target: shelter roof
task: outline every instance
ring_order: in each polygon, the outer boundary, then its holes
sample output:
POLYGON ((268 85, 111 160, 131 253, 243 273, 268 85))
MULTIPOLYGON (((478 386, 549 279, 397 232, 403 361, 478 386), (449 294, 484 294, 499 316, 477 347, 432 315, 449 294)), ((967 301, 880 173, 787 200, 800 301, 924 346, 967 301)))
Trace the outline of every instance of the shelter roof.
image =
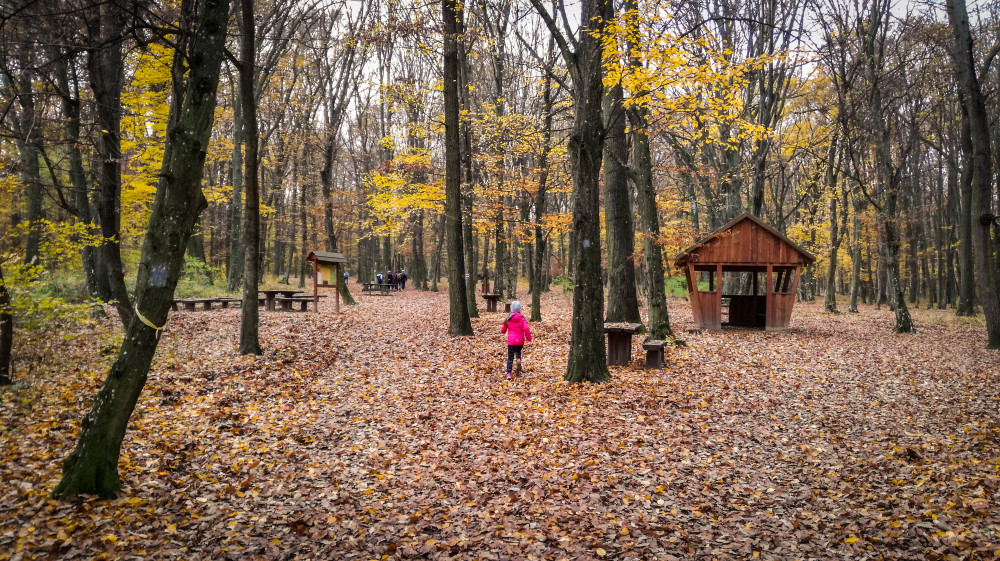
POLYGON ((815 262, 816 257, 750 213, 744 213, 683 251, 675 257, 675 266, 679 267, 689 262, 706 264, 739 265, 807 265, 815 262))

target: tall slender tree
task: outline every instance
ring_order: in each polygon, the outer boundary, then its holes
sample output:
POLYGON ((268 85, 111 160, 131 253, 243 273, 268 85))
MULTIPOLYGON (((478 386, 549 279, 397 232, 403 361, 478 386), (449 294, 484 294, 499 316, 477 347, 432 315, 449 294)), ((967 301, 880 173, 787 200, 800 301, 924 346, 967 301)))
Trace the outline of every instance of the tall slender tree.
POLYGON ((443 68, 443 84, 445 131, 445 205, 447 248, 449 264, 449 333, 455 335, 472 335, 473 331, 469 314, 468 299, 464 275, 466 269, 463 239, 461 200, 461 169, 459 103, 459 54, 458 50, 461 10, 456 0, 442 0, 442 11, 444 51, 443 68))
POLYGON ((241 323, 239 354, 261 354, 259 335, 259 307, 253 304, 258 298, 260 270, 260 206, 258 149, 259 145, 257 103, 255 92, 256 28, 254 17, 254 0, 241 0, 242 37, 240 41, 241 59, 239 65, 239 82, 240 98, 243 111, 244 143, 244 158, 243 180, 245 191, 243 236, 244 264, 242 297, 245 305, 241 306, 241 323))

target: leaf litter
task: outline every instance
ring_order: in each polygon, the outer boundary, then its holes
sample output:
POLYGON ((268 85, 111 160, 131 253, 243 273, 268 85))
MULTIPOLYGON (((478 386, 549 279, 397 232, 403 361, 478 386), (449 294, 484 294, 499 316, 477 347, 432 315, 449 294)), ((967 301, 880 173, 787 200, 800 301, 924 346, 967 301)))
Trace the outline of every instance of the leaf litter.
POLYGON ((599 385, 563 383, 572 306, 564 295, 545 294, 542 321, 531 325, 536 339, 525 348, 523 376, 503 382, 504 343, 499 330, 504 315, 480 313, 473 338, 447 336, 447 295, 408 291, 386 298, 366 298, 340 315, 318 314, 264 313, 261 318, 262 357, 237 357, 239 310, 173 313, 125 440, 120 465, 124 492, 114 501, 83 498, 61 503, 49 497, 84 416, 114 356, 112 320, 82 337, 32 342, 40 360, 28 383, 0 393, 0 469, 6 489, 0 504, 0 559, 847 559, 982 559, 1000 555, 997 491, 1000 486, 996 384, 1000 355, 983 349, 982 326, 936 310, 917 310, 918 334, 894 336, 887 311, 829 317, 815 304, 798 305, 790 332, 778 333, 735 329, 685 333, 693 325, 685 301, 671 302, 671 320, 688 345, 668 348, 663 370, 643 369, 641 338, 635 337, 631 364, 611 369, 613 381, 599 385))

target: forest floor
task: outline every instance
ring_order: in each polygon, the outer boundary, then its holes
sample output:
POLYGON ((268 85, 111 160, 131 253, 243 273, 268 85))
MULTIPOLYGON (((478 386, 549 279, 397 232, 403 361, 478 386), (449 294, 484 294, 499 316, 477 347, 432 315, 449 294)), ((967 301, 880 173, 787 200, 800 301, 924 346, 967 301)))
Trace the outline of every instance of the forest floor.
POLYGON ((954 317, 953 311, 915 310, 917 334, 894 335, 891 312, 864 307, 861 314, 825 315, 819 302, 797 305, 789 332, 775 333, 737 329, 694 333, 686 301, 671 301, 672 322, 688 346, 669 348, 664 370, 644 370, 639 337, 634 340, 632 365, 611 368, 612 381, 599 385, 563 383, 572 309, 567 295, 553 292, 543 299, 543 321, 531 325, 536 338, 525 347, 526 374, 510 383, 502 380, 501 313, 474 319, 475 337, 448 337, 448 295, 410 290, 389 297, 359 296, 359 304, 336 316, 325 301, 320 314, 261 312, 262 357, 237 357, 239 310, 172 313, 124 444, 120 467, 124 491, 117 500, 78 499, 62 503, 49 498, 85 414, 110 365, 121 335, 110 320, 85 333, 54 333, 19 353, 19 386, 0 391, 0 559, 789 559, 979 559, 1000 556, 1000 429, 998 425, 1000 354, 986 350, 983 323, 954 317))

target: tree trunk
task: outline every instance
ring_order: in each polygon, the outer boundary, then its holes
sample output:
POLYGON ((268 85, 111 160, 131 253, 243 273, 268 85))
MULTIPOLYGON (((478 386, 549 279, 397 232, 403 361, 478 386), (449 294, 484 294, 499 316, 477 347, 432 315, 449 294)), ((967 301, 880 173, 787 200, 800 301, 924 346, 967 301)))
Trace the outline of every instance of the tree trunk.
POLYGON ((580 28, 574 53, 559 32, 558 27, 540 0, 531 0, 534 7, 545 20, 551 32, 560 36, 560 48, 571 75, 574 87, 574 120, 567 146, 573 182, 573 226, 570 246, 571 266, 575 268, 571 337, 567 369, 564 379, 570 382, 600 382, 610 379, 606 361, 603 326, 604 298, 601 274, 600 205, 600 184, 604 137, 602 109, 603 89, 603 49, 601 36, 605 28, 605 0, 584 0, 581 4, 580 28))
MULTIPOLYGON (((462 224, 463 248, 465 264, 464 270, 466 282, 466 302, 470 318, 479 318, 478 303, 476 299, 477 274, 476 245, 473 230, 473 211, 475 194, 473 187, 475 181, 473 163, 471 122, 459 120, 459 126, 461 167, 464 171, 465 180, 460 190, 462 194, 463 219, 462 224)), ((469 91, 469 70, 468 55, 463 41, 458 43, 458 92, 460 108, 470 115, 472 114, 471 97, 469 91)), ((459 16, 457 33, 464 34, 464 19, 459 16)), ((484 269, 486 263, 484 256, 484 269)))
MULTIPOLYGON (((83 420, 81 433, 75 448, 65 460, 62 477, 54 492, 54 496, 64 498, 84 493, 108 497, 116 495, 121 487, 118 472, 118 460, 129 419, 142 390, 156 349, 160 330, 165 325, 176 285, 182 271, 185 247, 199 214, 208 205, 201 191, 201 178, 211 131, 229 11, 227 0, 204 0, 200 6, 189 53, 183 59, 191 62, 183 101, 175 98, 171 108, 162 168, 150 219, 142 248, 136 284, 137 313, 129 325, 118 355, 90 411, 83 420)), ((178 65, 182 57, 175 57, 175 77, 179 80, 185 73, 178 65)))
POLYGON ((39 158, 42 152, 41 137, 41 126, 39 116, 36 112, 36 102, 30 69, 23 68, 19 77, 16 96, 21 111, 17 120, 18 130, 18 142, 21 164, 21 178, 25 185, 27 204, 25 220, 27 225, 24 264, 39 263, 41 256, 40 254, 43 190, 40 174, 39 158))
POLYGON ((959 243, 958 248, 959 280, 959 300, 955 315, 962 316, 973 316, 975 312, 975 267, 973 259, 972 220, 973 172, 973 147, 971 143, 970 123, 967 115, 962 114, 961 123, 961 131, 960 135, 962 152, 962 162, 960 178, 960 206, 958 228, 959 243))
MULTIPOLYGON (((543 284, 546 247, 546 238, 543 227, 543 220, 545 208, 548 174, 548 158, 551 146, 553 119, 553 100, 550 74, 546 71, 544 80, 542 110, 543 120, 543 137, 542 148, 538 161, 539 177, 538 192, 535 202, 535 209, 534 248, 535 254, 532 272, 531 293, 531 311, 530 320, 534 322, 542 321, 540 298, 543 284)), ((554 44, 550 39, 549 48, 549 59, 554 48, 554 44)))
POLYGON ((10 308, 11 303, 10 296, 5 283, 2 271, 2 266, 0 266, 0 387, 13 384, 12 372, 11 371, 12 363, 13 325, 13 320, 10 308))
MULTIPOLYGON (((647 330, 648 340, 663 340, 674 337, 666 301, 662 247, 659 242, 660 230, 655 190, 653 185, 652 162, 648 125, 647 108, 636 106, 628 110, 633 148, 633 179, 636 185, 636 199, 643 235, 644 265, 646 278, 648 323, 647 330)), ((626 11, 638 10, 638 0, 626 0, 626 11)), ((632 57, 629 64, 637 69, 641 68, 642 62, 638 57, 632 57)), ((692 197, 693 223, 697 224, 697 204, 692 197)), ((633 42, 630 46, 634 49, 639 46, 633 42)))
POLYGON ((851 313, 858 313, 858 296, 862 288, 861 277, 862 262, 861 231, 862 225, 860 216, 864 209, 863 203, 860 195, 854 195, 853 200, 854 213, 852 220, 852 242, 851 249, 852 271, 848 312, 851 313))
POLYGON ((234 100, 232 175, 232 197, 230 207, 230 238, 227 274, 228 288, 231 292, 236 290, 241 286, 244 269, 245 250, 243 244, 244 237, 243 222, 244 195, 243 190, 244 164, 243 150, 245 133, 242 100, 242 94, 237 94, 234 100))
POLYGON ((965 0, 948 0, 947 5, 955 42, 954 63, 958 84, 959 98, 969 125, 962 131, 968 133, 972 150, 971 158, 972 162, 970 205, 971 234, 980 300, 984 313, 988 337, 987 348, 1000 350, 1000 293, 991 242, 991 230, 996 219, 992 209, 993 183, 990 141, 989 120, 982 91, 976 75, 973 39, 970 30, 965 0))
MULTIPOLYGON (((831 142, 827 155, 827 166, 825 174, 825 187, 830 194, 829 210, 830 214, 830 247, 829 260, 826 283, 824 307, 827 313, 838 314, 835 285, 838 262, 838 253, 842 240, 840 224, 840 216, 838 216, 837 167, 839 135, 835 134, 831 142)), ((844 203, 846 207, 846 193, 844 203)))
POLYGON ((262 353, 259 338, 259 306, 253 305, 258 299, 260 269, 260 195, 259 191, 258 152, 259 141, 256 98, 254 94, 255 44, 254 0, 241 0, 242 23, 241 56, 239 67, 239 87, 244 116, 244 172, 243 176, 245 192, 244 219, 244 265, 242 298, 245 305, 241 306, 241 322, 239 354, 244 355, 251 354, 258 355, 262 353))
POLYGON ((100 33, 100 46, 89 53, 88 63, 91 87, 93 91, 95 106, 96 128, 100 131, 97 144, 100 163, 98 174, 98 193, 96 208, 100 223, 101 234, 106 240, 100 247, 104 269, 111 295, 123 326, 128 327, 132 318, 132 308, 126 286, 120 249, 121 177, 122 166, 121 141, 121 120, 122 114, 121 97, 123 78, 125 74, 122 43, 125 24, 125 15, 119 4, 107 3, 99 7, 98 17, 100 33))
POLYGON ((473 335, 472 331, 464 273, 466 269, 464 252, 461 195, 461 164, 458 78, 459 74, 458 37, 461 12, 456 0, 442 0, 444 54, 443 61, 443 87, 445 131, 445 203, 447 250, 449 261, 449 335, 473 335))
MULTIPOLYGON (((606 131, 606 138, 603 150, 605 222, 607 237, 607 275, 609 283, 605 321, 616 322, 641 323, 636 287, 635 268, 633 260, 635 235, 632 195, 628 179, 628 140, 626 134, 626 119, 621 85, 616 84, 607 89, 602 100, 606 131)), ((609 22, 614 16, 611 2, 607 2, 609 22)))

